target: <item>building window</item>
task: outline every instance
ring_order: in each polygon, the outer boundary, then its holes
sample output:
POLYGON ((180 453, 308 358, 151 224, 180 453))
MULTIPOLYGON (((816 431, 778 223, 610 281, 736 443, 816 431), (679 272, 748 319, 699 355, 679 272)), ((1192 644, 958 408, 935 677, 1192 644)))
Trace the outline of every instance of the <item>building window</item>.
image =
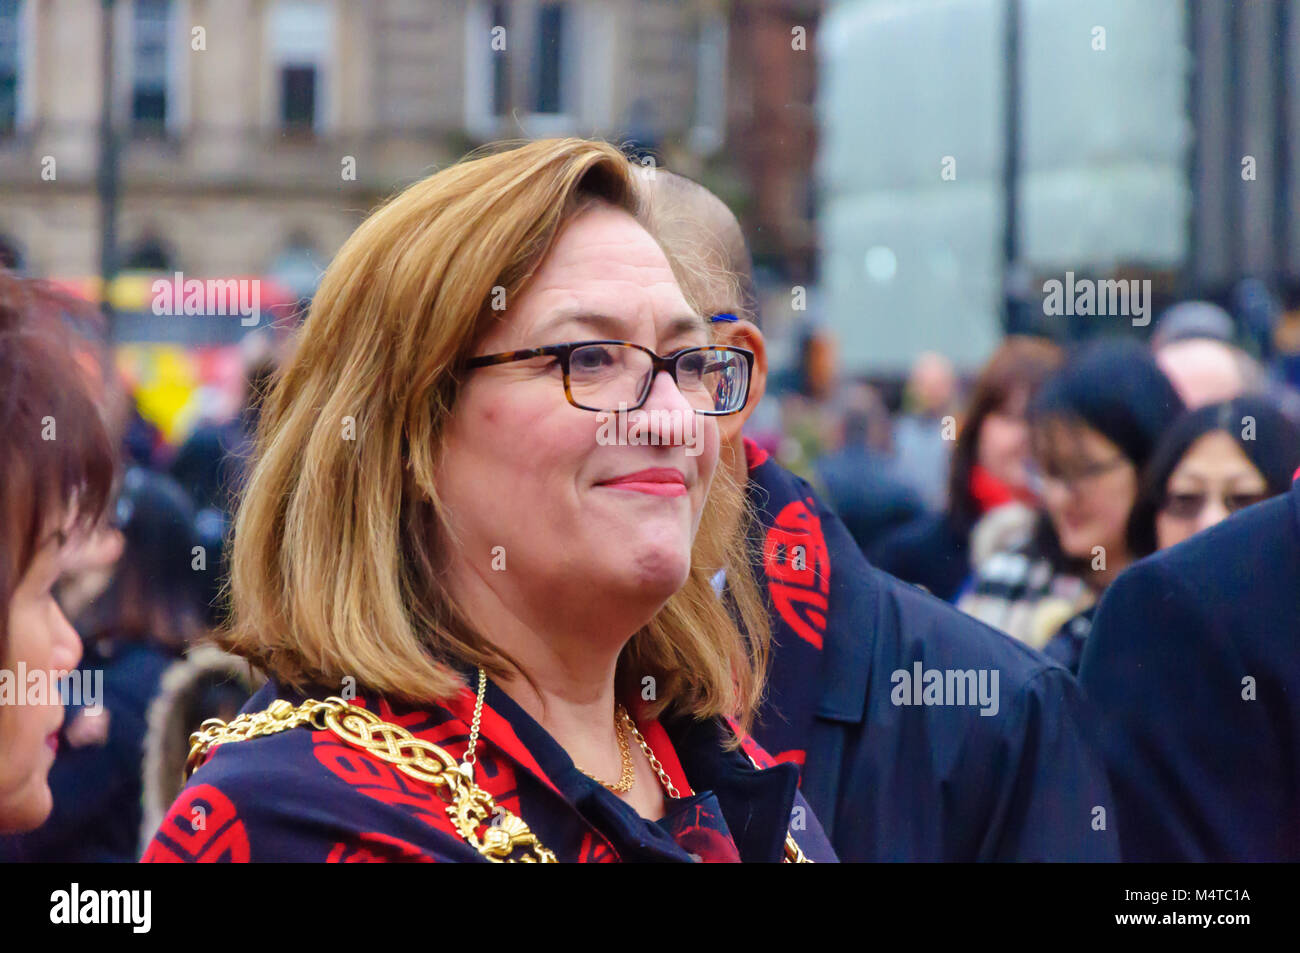
POLYGON ((534 54, 535 72, 533 87, 532 112, 540 114, 557 114, 563 112, 563 97, 564 87, 562 66, 564 62, 566 7, 563 3, 551 3, 539 8, 536 32, 536 46, 534 54))
POLYGON ((0 0, 0 136, 13 135, 17 127, 19 103, 20 52, 20 0, 0 0))
POLYGON ((609 59, 600 55, 585 55, 589 46, 598 47, 611 41, 613 12, 601 4, 576 4, 567 0, 545 0, 524 4, 476 0, 468 6, 466 21, 467 56, 465 82, 466 125, 471 134, 487 138, 501 134, 507 124, 515 131, 521 126, 526 135, 562 135, 574 132, 580 123, 608 122, 609 59), (498 28, 507 30, 504 38, 498 28))
POLYGON ((276 76, 278 103, 277 118, 282 130, 298 133, 310 133, 321 129, 327 117, 328 65, 332 55, 333 18, 331 8, 323 3, 306 0, 283 0, 274 8, 270 23, 270 39, 276 76))
MULTIPOLYGON (((506 49, 491 49, 492 99, 492 113, 496 116, 506 115, 510 98, 508 44, 506 49)), ((491 5, 490 21, 493 28, 500 26, 506 31, 507 37, 509 32, 507 3, 494 1, 491 5)))
POLYGON ((132 73, 131 118, 133 132, 146 135, 161 135, 167 123, 169 66, 168 55, 172 8, 171 0, 135 0, 132 28, 132 73))
POLYGON ((290 130, 309 131, 314 127, 316 115, 316 70, 314 66, 286 65, 281 68, 281 125, 290 130))

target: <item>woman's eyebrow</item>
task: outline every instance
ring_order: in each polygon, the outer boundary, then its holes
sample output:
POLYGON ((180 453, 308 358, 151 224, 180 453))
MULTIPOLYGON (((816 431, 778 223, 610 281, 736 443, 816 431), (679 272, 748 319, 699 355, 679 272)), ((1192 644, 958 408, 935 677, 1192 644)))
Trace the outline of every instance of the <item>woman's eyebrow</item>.
MULTIPOLYGON (((631 320, 595 312, 575 311, 557 315, 538 330, 537 334, 548 334, 564 324, 573 323, 589 326, 598 332, 613 338, 624 336, 631 320)), ((697 314, 685 314, 673 318, 663 330, 664 336, 670 337, 688 333, 699 333, 707 336, 709 329, 705 319, 697 314)))
POLYGON ((701 315, 694 314, 679 316, 671 321, 667 330, 668 336, 673 336, 698 332, 707 335, 709 334, 709 325, 701 315))

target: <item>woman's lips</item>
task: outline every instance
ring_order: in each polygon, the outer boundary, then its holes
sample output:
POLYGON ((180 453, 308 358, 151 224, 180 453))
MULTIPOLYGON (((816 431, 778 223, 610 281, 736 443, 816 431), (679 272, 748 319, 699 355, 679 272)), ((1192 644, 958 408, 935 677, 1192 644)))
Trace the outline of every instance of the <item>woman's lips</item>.
POLYGON ((628 474, 596 484, 600 486, 632 491, 652 495, 669 497, 682 496, 688 494, 684 476, 681 471, 671 468, 652 468, 628 474))
POLYGON ((58 732, 56 731, 47 736, 46 741, 47 745, 56 755, 59 747, 58 732))

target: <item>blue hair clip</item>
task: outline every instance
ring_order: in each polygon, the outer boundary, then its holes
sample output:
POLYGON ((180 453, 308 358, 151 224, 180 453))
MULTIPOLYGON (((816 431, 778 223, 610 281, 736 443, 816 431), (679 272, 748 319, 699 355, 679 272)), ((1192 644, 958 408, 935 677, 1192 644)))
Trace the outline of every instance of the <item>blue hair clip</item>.
POLYGON ((710 322, 735 322, 739 320, 736 315, 729 313, 720 313, 710 317, 710 322))

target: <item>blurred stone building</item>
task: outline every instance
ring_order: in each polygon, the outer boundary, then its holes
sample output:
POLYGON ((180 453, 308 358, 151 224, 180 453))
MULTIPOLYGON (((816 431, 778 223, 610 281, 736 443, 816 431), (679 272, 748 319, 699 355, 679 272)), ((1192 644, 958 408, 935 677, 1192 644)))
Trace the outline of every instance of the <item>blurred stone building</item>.
MULTIPOLYGON (((112 106, 120 144, 119 266, 197 275, 268 275, 304 290, 367 211, 393 191, 489 140, 555 134, 595 135, 680 157, 684 167, 705 168, 725 140, 729 5, 714 0, 114 0, 112 17, 112 106)), ((93 275, 99 271, 100 220, 97 188, 105 23, 101 0, 0 0, 0 257, 37 276, 93 275)))
POLYGON ((735 160, 737 179, 745 184, 747 194, 737 202, 756 263, 789 282, 806 284, 814 279, 817 259, 815 219, 815 180, 812 172, 817 146, 815 99, 817 71, 816 32, 823 0, 751 0, 731 5, 729 36, 732 53, 728 62, 727 153, 735 160))

